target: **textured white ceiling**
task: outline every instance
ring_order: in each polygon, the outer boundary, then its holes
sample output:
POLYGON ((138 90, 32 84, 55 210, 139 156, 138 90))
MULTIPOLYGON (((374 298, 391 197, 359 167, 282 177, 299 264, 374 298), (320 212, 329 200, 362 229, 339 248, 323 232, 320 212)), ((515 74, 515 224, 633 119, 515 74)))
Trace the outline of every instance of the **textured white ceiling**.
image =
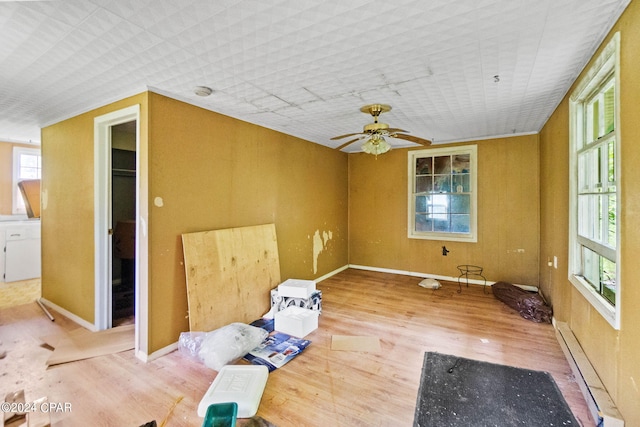
MULTIPOLYGON (((394 108, 380 120, 424 138, 434 139, 436 143, 539 131, 630 0, 206 0, 54 0, 50 1, 0 1, 0 140, 40 141, 40 128, 135 93, 150 90, 327 146, 336 147, 345 141, 330 141, 331 136, 359 131, 372 119, 358 110, 367 103, 388 103, 394 108), (194 94, 195 86, 210 86, 215 93, 205 99, 194 94)), ((356 143, 347 150, 358 150, 356 143)))

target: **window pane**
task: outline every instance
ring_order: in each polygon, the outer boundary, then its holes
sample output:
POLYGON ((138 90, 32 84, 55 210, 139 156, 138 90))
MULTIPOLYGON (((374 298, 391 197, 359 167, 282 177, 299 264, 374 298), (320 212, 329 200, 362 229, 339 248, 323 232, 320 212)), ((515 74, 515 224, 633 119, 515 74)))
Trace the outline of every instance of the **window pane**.
POLYGON ((586 114, 586 128, 587 132, 586 139, 586 143, 594 141, 597 139, 599 133, 598 129, 599 115, 599 101, 597 96, 587 105, 586 114))
POLYGON ((596 227, 597 197, 593 195, 580 195, 578 198, 578 234, 584 237, 591 239, 595 238, 594 229, 596 227))
POLYGON ((20 180, 25 179, 36 179, 40 178, 40 156, 36 155, 24 154, 20 154, 19 162, 20 162, 18 177, 20 180))
POLYGON ((617 195, 613 194, 608 196, 608 231, 607 242, 610 247, 616 248, 616 196, 617 195))
POLYGON ((599 267, 599 257, 596 253, 585 247, 582 247, 583 255, 583 276, 588 283, 597 291, 599 292, 599 284, 600 280, 599 267))
POLYGON ((435 232, 449 232, 451 231, 451 227, 448 215, 442 215, 438 216, 434 215, 433 218, 433 228, 435 232))
POLYGON ((428 212, 433 213, 432 217, 436 219, 443 220, 448 220, 449 208, 449 196, 445 195, 436 194, 431 197, 431 204, 428 208, 428 212))
POLYGON ((452 176, 453 181, 452 192, 462 193, 463 192, 471 192, 470 179, 470 174, 457 174, 452 176))
POLYGON ((443 193, 447 192, 451 192, 451 175, 435 175, 434 178, 434 182, 433 191, 436 192, 443 193))
POLYGON ((606 148, 602 146, 598 146, 594 153, 594 158, 595 178, 594 183, 596 191, 602 191, 603 187, 603 165, 606 161, 606 157, 604 152, 606 148))
POLYGON ((465 173, 469 173, 470 169, 470 154, 459 154, 453 156, 452 173, 455 174, 465 173))
POLYGON ((582 247, 583 276, 588 283, 611 304, 615 306, 616 300, 617 283, 616 270, 616 263, 608 259, 601 256, 595 252, 585 247, 582 247))
POLYGON ((608 259, 601 257, 601 261, 602 263, 601 267, 602 287, 602 294, 612 305, 616 305, 617 282, 616 271, 616 264, 608 259))
POLYGON ((469 214, 471 206, 470 205, 470 195, 453 195, 450 197, 451 203, 451 213, 456 214, 469 214))
POLYGON ((614 114, 614 95, 615 97, 614 90, 615 87, 614 82, 616 82, 612 79, 604 93, 604 124, 603 135, 607 134, 615 129, 614 114))
POLYGON ((415 217, 415 227, 416 231, 425 232, 429 232, 433 231, 433 224, 431 220, 429 219, 427 215, 423 214, 416 214, 415 217))
POLYGON ((616 180, 615 163, 615 140, 613 140, 608 142, 608 180, 609 186, 614 185, 616 180))
POLYGON ((432 176, 419 176, 417 177, 416 178, 416 185, 415 192, 418 193, 429 193, 433 191, 433 180, 432 176))
POLYGON ((416 213, 426 213, 427 211, 427 197, 425 196, 416 196, 415 207, 416 213))
POLYGON ((447 156, 442 156, 434 157, 434 167, 433 174, 451 174, 451 156, 447 156))
POLYGON ((587 166, 588 152, 584 152, 578 155, 578 192, 582 193, 588 191, 588 184, 587 173, 588 169, 587 166))
POLYGON ((468 233, 470 230, 470 215, 452 215, 452 223, 451 228, 452 232, 461 233, 468 233))
POLYGON ((422 158, 417 158, 416 161, 416 175, 427 174, 432 174, 432 157, 424 157, 422 158))

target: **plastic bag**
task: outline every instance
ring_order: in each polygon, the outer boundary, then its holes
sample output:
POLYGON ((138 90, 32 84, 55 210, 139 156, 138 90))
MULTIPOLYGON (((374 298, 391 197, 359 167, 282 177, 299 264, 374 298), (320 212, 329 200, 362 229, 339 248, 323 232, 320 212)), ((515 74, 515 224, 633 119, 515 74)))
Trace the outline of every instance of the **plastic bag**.
POLYGON ((199 353, 201 346, 203 340, 206 335, 206 332, 182 332, 179 337, 178 345, 178 349, 180 353, 193 359, 200 361, 199 353))
POLYGON ((223 327, 210 332, 206 333, 200 345, 198 355, 207 367, 218 371, 226 364, 243 356, 263 342, 269 334, 264 329, 241 323, 232 323, 223 327))

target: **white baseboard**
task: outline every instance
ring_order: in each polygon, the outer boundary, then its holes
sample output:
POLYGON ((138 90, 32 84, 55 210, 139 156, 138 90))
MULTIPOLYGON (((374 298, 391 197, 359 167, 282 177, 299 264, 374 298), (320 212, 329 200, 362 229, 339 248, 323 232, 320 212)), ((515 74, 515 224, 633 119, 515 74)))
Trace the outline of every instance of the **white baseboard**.
POLYGON ((148 355, 141 351, 136 351, 136 357, 145 363, 166 355, 178 349, 178 342, 175 342, 158 350, 148 355))
POLYGON ((349 268, 349 265, 345 265, 333 271, 315 279, 316 282, 320 282, 341 272, 349 268))
MULTIPOLYGON (((353 264, 349 264, 349 268, 380 272, 412 276, 426 278, 432 278, 437 280, 441 280, 455 282, 457 283, 458 277, 447 276, 430 274, 428 273, 416 272, 401 270, 382 268, 367 266, 353 264)), ((515 286, 528 291, 538 292, 538 287, 528 285, 512 284, 515 286)), ((485 286, 485 282, 481 280, 469 278, 468 283, 472 284, 485 286)), ((486 280, 486 286, 490 286, 497 282, 486 280)), ((465 278, 464 282, 465 286, 467 282, 465 278)))
POLYGON ((93 332, 98 331, 95 325, 85 320, 52 302, 44 298, 40 298, 40 301, 45 305, 53 309, 76 323, 81 326, 93 332))
POLYGON ((553 322, 556 329, 556 336, 571 368, 593 418, 598 426, 609 427, 624 427, 624 420, 591 364, 583 350, 567 323, 561 322, 553 322))

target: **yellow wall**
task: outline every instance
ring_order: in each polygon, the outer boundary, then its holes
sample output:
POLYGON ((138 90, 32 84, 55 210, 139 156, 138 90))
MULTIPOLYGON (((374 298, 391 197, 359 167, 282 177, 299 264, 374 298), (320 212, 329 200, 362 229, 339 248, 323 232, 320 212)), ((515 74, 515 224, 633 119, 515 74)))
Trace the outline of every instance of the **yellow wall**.
POLYGON ((180 331, 188 330, 186 288, 181 241, 181 233, 271 223, 276 225, 282 281, 288 278, 313 279, 347 265, 347 155, 340 152, 158 95, 150 93, 149 143, 150 257, 149 270, 151 287, 150 300, 151 350, 157 349, 176 341, 180 331), (320 252, 314 250, 314 233, 332 235, 320 252), (155 199, 162 198, 162 207, 156 206, 155 199))
POLYGON ((94 323, 94 246, 94 118, 101 115, 137 104, 141 104, 141 110, 146 112, 146 94, 132 97, 47 127, 42 129, 42 210, 41 217, 42 239, 42 294, 44 298, 56 304, 90 323, 94 323))
POLYGON ((536 286, 538 281, 539 190, 538 135, 532 135, 469 142, 478 145, 478 243, 414 239, 407 238, 408 194, 408 149, 397 149, 377 157, 361 153, 349 155, 350 263, 354 264, 452 277, 457 277, 459 273, 456 266, 460 264, 475 264, 483 267, 486 279, 536 286), (447 256, 442 256, 442 245, 450 251, 447 256))
POLYGON ((602 45, 607 43, 614 32, 619 31, 621 36, 620 69, 620 102, 621 114, 619 127, 622 147, 620 153, 622 160, 619 176, 622 194, 622 205, 620 221, 621 245, 619 249, 621 253, 619 304, 621 312, 621 327, 619 331, 614 330, 573 287, 567 279, 568 245, 568 180, 569 108, 568 98, 564 99, 541 131, 541 244, 540 275, 543 287, 553 303, 555 319, 567 321, 624 418, 627 426, 640 426, 640 365, 637 360, 640 355, 640 289, 637 276, 637 256, 640 252, 640 229, 637 225, 640 212, 640 123, 638 119, 640 88, 640 4, 632 1, 602 45), (559 270, 546 267, 546 257, 559 256, 559 270))
POLYGON ((20 147, 36 149, 40 149, 40 145, 28 144, 23 144, 0 141, 0 215, 11 215, 13 206, 12 205, 13 201, 12 197, 13 185, 13 147, 20 147))
POLYGON ((145 93, 101 108, 43 129, 44 190, 47 201, 42 216, 43 262, 43 297, 90 322, 94 323, 94 184, 93 121, 95 117, 136 104, 141 104, 140 176, 148 185, 148 196, 140 193, 141 215, 148 223, 148 258, 141 252, 139 260, 143 277, 148 277, 148 346, 144 349, 151 353, 177 341, 180 332, 188 330, 186 288, 181 241, 181 233, 271 223, 276 223, 282 278, 315 279, 347 264, 347 155, 340 152, 218 114, 152 93, 145 93), (316 233, 327 238, 320 246, 314 237, 316 233))

